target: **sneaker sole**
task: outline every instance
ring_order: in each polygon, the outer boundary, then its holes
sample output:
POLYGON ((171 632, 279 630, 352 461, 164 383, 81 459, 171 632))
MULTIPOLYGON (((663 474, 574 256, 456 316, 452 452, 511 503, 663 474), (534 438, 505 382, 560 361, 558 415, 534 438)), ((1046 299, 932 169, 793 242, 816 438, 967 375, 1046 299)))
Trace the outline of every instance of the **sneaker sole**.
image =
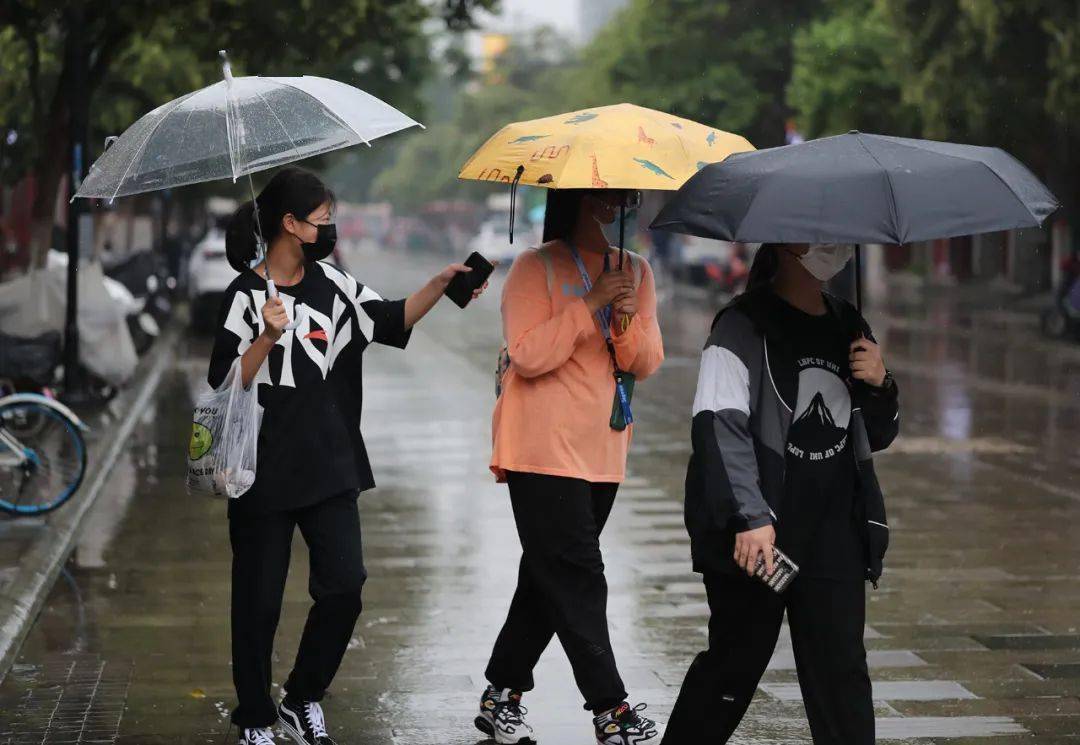
POLYGON ((493 738, 494 736, 494 727, 483 715, 477 715, 474 721, 476 728, 486 735, 493 738))
MULTIPOLYGON (((486 719, 483 715, 478 715, 474 720, 475 727, 498 744, 493 724, 486 719)), ((526 738, 516 741, 516 745, 538 745, 535 739, 526 737, 526 738)))

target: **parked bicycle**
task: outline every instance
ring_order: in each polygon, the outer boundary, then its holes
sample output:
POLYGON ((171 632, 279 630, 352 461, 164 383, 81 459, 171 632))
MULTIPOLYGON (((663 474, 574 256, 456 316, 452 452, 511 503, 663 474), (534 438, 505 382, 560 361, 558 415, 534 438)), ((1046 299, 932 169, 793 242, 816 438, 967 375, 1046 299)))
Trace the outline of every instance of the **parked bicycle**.
POLYGON ((55 399, 48 387, 40 387, 40 392, 27 392, 25 381, 36 378, 23 373, 36 367, 47 368, 57 341, 44 335, 33 340, 4 335, 4 354, 0 355, 0 375, 11 376, 0 379, 0 512, 23 516, 44 514, 61 506, 77 491, 84 477, 87 464, 87 450, 83 434, 88 428, 72 410, 55 399))

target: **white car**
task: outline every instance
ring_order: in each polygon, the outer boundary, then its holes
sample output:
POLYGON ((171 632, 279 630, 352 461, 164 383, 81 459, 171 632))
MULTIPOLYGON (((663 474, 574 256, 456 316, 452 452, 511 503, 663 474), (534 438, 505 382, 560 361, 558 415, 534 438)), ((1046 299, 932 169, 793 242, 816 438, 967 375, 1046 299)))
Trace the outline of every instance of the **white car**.
POLYGON ((225 232, 214 228, 194 247, 189 262, 187 283, 192 327, 200 331, 207 331, 213 328, 216 321, 222 295, 237 274, 226 259, 225 232))
POLYGON ((519 217, 515 227, 515 240, 513 244, 509 243, 508 231, 509 223, 509 213, 493 215, 482 223, 478 232, 469 242, 468 249, 479 253, 490 261, 498 261, 504 269, 509 267, 519 253, 532 246, 540 245, 541 226, 534 226, 526 220, 519 217))

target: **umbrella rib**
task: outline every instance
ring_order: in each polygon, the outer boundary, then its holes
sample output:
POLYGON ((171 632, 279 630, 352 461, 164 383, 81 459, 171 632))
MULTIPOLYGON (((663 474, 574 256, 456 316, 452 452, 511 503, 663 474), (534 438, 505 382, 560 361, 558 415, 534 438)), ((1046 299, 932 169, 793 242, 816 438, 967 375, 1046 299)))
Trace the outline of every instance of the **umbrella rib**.
POLYGON ((230 169, 234 185, 238 176, 236 169, 236 164, 233 152, 232 139, 232 127, 230 123, 231 97, 231 85, 233 84, 230 80, 226 80, 225 103, 226 143, 226 148, 229 155, 230 169))
MULTIPOLYGON (((177 149, 179 151, 181 150, 183 145, 186 140, 187 128, 188 123, 191 117, 196 112, 194 106, 189 112, 183 128, 179 145, 177 149)), ((169 168, 167 174, 170 179, 177 164, 173 163, 169 168)), ((194 98, 205 89, 198 90, 191 96, 194 98)))
POLYGON ((858 143, 875 163, 882 169, 889 190, 890 202, 890 213, 893 223, 893 232, 898 244, 904 243, 900 234, 895 192, 891 177, 888 170, 866 146, 862 141, 858 139, 859 135, 854 135, 858 143))
MULTIPOLYGON (((1039 220, 1024 201, 1001 175, 992 167, 988 164, 984 162, 975 160, 976 162, 995 176, 1003 185, 1006 189, 1031 217, 1035 221, 1037 225, 1041 227, 1043 220, 1039 220)), ((1058 203, 1055 196, 1054 201, 1060 208, 1060 203, 1058 203)))
POLYGON ((335 120, 358 136, 364 144, 371 148, 371 142, 366 138, 346 121, 335 111, 324 102, 319 99, 312 94, 300 87, 277 78, 267 78, 275 83, 295 89, 316 102, 332 115, 335 120))
MULTIPOLYGON (((1040 225, 1042 224, 1023 200, 1016 193, 1010 185, 994 168, 984 161, 977 158, 970 157, 957 153, 942 153, 919 147, 905 142, 901 142, 896 138, 888 137, 888 141, 892 144, 921 152, 931 152, 939 157, 955 159, 978 164, 990 171, 996 177, 1021 205, 1024 209, 1040 225)), ((1006 156, 1017 162, 1021 166, 1027 170, 1026 166, 1006 151, 1000 151, 1006 156)), ((1055 196, 1054 201, 1058 202, 1055 196)))
POLYGON ((255 93, 264 104, 274 117, 292 146, 294 152, 298 157, 302 157, 302 156, 295 142, 272 107, 258 91, 255 93))
POLYGON ((164 121, 179 105, 197 92, 193 92, 181 97, 175 101, 173 106, 159 118, 150 129, 146 136, 129 163, 123 174, 119 180, 112 196, 109 200, 110 204, 114 201, 120 189, 136 161, 138 160, 149 140, 164 121))

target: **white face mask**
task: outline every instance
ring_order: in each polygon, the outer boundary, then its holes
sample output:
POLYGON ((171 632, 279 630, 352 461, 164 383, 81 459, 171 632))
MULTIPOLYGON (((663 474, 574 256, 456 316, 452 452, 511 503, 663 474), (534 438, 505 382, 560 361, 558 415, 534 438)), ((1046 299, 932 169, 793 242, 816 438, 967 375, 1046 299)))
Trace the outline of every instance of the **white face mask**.
POLYGON ((803 266, 816 278, 823 282, 827 282, 840 272, 853 255, 852 245, 828 244, 812 244, 804 255, 798 257, 803 266))

